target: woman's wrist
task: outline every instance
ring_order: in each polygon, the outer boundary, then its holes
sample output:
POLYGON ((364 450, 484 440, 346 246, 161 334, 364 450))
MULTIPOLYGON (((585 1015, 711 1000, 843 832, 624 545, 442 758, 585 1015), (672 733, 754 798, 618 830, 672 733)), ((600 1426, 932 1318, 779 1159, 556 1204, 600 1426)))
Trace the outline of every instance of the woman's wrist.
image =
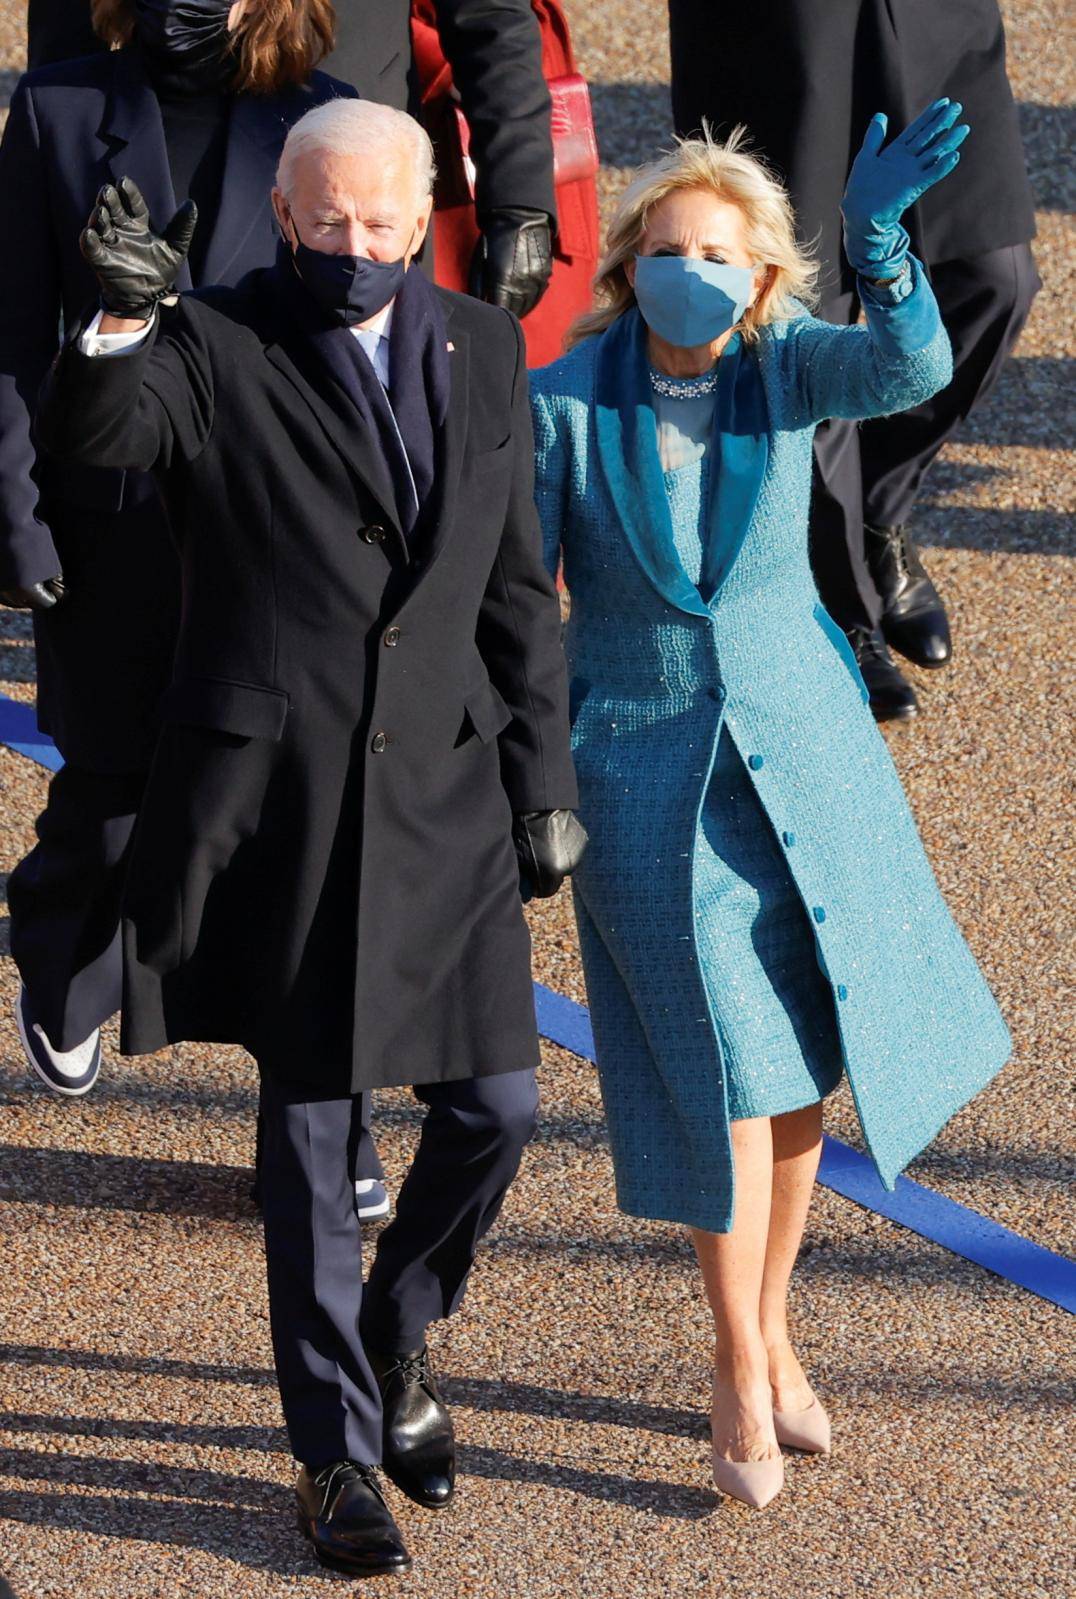
POLYGON ((873 285, 881 287, 889 287, 901 281, 907 274, 909 270, 908 262, 906 258, 895 272, 887 276, 865 276, 867 282, 873 285))

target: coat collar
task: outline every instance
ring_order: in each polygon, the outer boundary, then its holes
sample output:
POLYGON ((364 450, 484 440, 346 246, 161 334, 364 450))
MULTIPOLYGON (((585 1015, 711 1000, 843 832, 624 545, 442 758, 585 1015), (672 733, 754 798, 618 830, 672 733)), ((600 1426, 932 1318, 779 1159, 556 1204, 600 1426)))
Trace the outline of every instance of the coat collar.
POLYGON ((456 318, 451 296, 434 289, 441 306, 449 347, 449 391, 444 423, 438 434, 436 468, 439 484, 439 494, 436 517, 416 581, 416 589, 426 581, 449 541, 455 527, 459 485, 466 448, 469 419, 469 386, 470 358, 469 337, 456 318))
MULTIPOLYGON (((396 498, 390 470, 375 439, 347 404, 336 407, 326 397, 321 363, 299 325, 283 325, 271 270, 261 275, 267 321, 271 332, 265 356, 291 382, 310 409, 349 472, 376 501, 386 524, 392 529, 398 552, 406 559, 409 552, 396 509, 396 498)), ((412 593, 425 582, 444 549, 455 526, 459 484, 468 431, 469 343, 467 334, 454 319, 452 298, 436 289, 450 336, 449 378, 450 386, 444 426, 439 435, 436 467, 439 480, 439 500, 435 523, 419 564, 412 593)))
MULTIPOLYGON (((298 90, 287 90, 275 96, 239 95, 231 99, 221 191, 229 197, 218 209, 204 255, 203 279, 206 284, 229 281, 232 266, 254 228, 262 221, 287 127, 306 103, 298 90)), ((176 205, 160 107, 135 49, 127 48, 112 54, 113 73, 98 134, 108 148, 107 160, 114 182, 125 175, 133 178, 146 198, 154 224, 163 228, 174 213, 176 205)), ((180 291, 193 287, 186 263, 176 283, 180 291)))
POLYGON ((689 614, 709 618, 714 597, 727 577, 749 528, 768 457, 766 416, 754 419, 747 438, 734 437, 722 446, 722 466, 727 453, 729 468, 712 499, 713 515, 721 520, 710 542, 715 547, 729 526, 733 533, 719 566, 714 566, 709 605, 683 568, 676 551, 668 499, 658 451, 656 421, 648 375, 645 322, 635 308, 622 316, 602 335, 596 351, 595 424, 600 465, 626 538, 646 578, 668 604, 689 614))
MULTIPOLYGON (((98 135, 107 147, 107 161, 114 184, 126 175, 135 182, 146 200, 152 221, 157 228, 165 227, 177 209, 159 105, 142 67, 137 51, 129 47, 110 56, 113 70, 98 135)), ((188 266, 185 262, 175 283, 178 290, 188 290, 193 286, 188 266)))

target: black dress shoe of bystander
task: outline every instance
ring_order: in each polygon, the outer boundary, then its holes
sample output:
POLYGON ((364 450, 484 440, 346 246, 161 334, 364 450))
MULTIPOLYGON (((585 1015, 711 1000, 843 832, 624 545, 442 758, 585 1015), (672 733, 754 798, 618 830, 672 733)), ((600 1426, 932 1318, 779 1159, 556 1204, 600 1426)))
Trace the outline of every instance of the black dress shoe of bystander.
POLYGON ((918 701, 913 687, 904 677, 891 656, 881 631, 853 628, 847 635, 868 692, 871 711, 877 721, 909 718, 918 712, 918 701))
POLYGON ((904 524, 881 526, 865 524, 865 547, 868 565, 882 604, 881 628, 887 644, 921 667, 935 669, 948 663, 952 652, 951 635, 944 605, 904 524))

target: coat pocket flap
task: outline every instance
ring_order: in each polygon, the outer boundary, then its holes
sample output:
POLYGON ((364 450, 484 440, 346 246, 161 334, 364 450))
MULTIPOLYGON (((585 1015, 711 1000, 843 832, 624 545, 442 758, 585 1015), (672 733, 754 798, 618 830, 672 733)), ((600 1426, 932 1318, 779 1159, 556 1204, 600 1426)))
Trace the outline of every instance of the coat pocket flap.
POLYGON ((465 696, 464 705, 468 717, 479 739, 484 742, 494 739, 512 720, 512 712, 493 684, 488 682, 465 696))
POLYGON ((165 720, 208 728, 242 737, 279 741, 282 736, 289 706, 289 696, 281 690, 211 677, 194 677, 175 680, 167 690, 162 703, 162 714, 165 720))

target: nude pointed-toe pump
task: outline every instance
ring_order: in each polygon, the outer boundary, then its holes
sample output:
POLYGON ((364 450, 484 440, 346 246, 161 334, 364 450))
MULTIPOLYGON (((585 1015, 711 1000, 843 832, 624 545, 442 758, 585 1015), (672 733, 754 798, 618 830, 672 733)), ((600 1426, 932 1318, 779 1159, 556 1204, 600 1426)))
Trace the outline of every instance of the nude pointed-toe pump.
POLYGON ((756 1509, 762 1509, 773 1500, 784 1486, 784 1460, 780 1455, 760 1461, 731 1461, 719 1456, 715 1453, 713 1457, 713 1476, 716 1488, 723 1494, 736 1499, 756 1509))
POLYGON ((785 1411, 774 1409, 773 1414, 776 1435, 780 1445, 814 1453, 829 1455, 831 1448, 831 1419, 816 1396, 805 1410, 785 1411))

